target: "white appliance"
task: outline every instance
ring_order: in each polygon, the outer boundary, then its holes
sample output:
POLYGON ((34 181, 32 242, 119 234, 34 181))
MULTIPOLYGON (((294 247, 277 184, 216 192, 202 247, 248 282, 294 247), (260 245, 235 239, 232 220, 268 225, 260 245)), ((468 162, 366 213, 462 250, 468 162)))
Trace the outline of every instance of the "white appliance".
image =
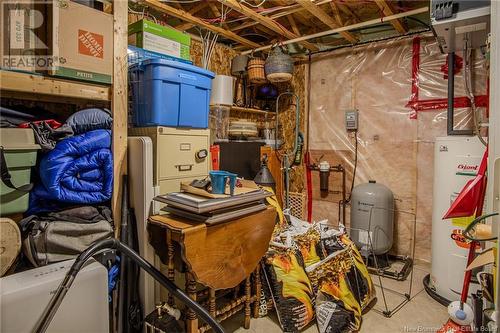
MULTIPOLYGON (((53 264, 0 278, 0 332, 7 333, 32 332, 35 325, 40 318, 54 293, 74 261, 74 259, 53 264)), ((80 332, 84 333, 93 332, 109 332, 108 297, 108 277, 106 267, 94 261, 90 262, 79 272, 73 284, 64 298, 47 331, 53 333, 80 332)))
MULTIPOLYGON (((485 148, 477 137, 450 136, 436 138, 434 158, 433 214, 432 219, 432 259, 431 282, 437 294, 451 301, 459 300, 467 261, 468 248, 461 247, 460 234, 470 220, 464 219, 449 219, 443 220, 442 218, 468 180, 472 179, 477 173, 485 148)), ((471 284, 470 293, 474 292, 475 288, 471 284)))
MULTIPOLYGON (((153 144, 150 137, 128 137, 128 170, 130 191, 129 192, 131 205, 134 209, 136 219, 139 245, 139 254, 149 262, 155 264, 155 255, 154 250, 148 241, 147 221, 152 212, 152 204, 154 195, 153 176, 153 144)), ((141 270, 139 280, 139 291, 143 308, 144 314, 148 314, 154 310, 155 306, 155 280, 148 274, 141 270)))

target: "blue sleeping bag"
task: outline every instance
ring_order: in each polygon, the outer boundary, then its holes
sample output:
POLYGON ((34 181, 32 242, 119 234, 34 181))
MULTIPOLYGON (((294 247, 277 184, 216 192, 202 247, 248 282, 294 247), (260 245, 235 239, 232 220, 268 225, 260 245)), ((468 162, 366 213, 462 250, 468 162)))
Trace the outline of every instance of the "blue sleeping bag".
POLYGON ((50 210, 54 210, 55 206, 62 208, 67 204, 97 204, 110 200, 112 195, 113 175, 113 161, 111 149, 111 130, 94 130, 83 134, 67 138, 57 143, 56 147, 41 158, 39 168, 40 180, 30 194, 30 206, 28 215, 50 210))

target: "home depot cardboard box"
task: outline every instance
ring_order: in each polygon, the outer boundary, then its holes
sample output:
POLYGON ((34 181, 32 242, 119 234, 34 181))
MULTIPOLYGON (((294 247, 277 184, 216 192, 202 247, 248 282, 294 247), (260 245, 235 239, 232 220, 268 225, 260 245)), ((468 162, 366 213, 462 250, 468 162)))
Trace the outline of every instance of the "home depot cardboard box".
POLYGON ((143 19, 128 26, 129 40, 129 44, 146 50, 155 52, 186 60, 190 60, 190 51, 191 37, 187 34, 172 28, 160 25, 150 21, 143 19))
POLYGON ((53 54, 57 60, 49 73, 56 76, 108 84, 112 83, 113 61, 113 16, 98 10, 67 0, 56 0, 49 16, 49 26, 48 33, 53 54))

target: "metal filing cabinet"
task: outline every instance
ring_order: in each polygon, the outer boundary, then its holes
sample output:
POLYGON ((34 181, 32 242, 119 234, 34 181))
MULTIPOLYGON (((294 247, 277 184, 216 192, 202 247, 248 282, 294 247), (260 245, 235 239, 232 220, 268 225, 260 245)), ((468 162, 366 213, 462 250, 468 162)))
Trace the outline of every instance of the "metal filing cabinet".
POLYGON ((210 129, 191 129, 163 127, 151 127, 133 128, 129 129, 129 136, 146 136, 151 138, 153 143, 153 154, 154 158, 153 181, 155 185, 159 187, 159 192, 162 194, 179 191, 181 182, 206 177, 210 169, 210 159, 208 154, 210 142, 210 129), (200 157, 205 153, 206 157, 200 157))

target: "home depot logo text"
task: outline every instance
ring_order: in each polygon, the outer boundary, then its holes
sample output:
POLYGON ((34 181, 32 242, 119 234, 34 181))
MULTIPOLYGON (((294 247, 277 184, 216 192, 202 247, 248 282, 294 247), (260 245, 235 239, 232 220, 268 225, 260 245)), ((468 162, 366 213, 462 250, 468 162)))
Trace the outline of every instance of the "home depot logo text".
POLYGON ((87 31, 78 29, 78 53, 94 57, 100 58, 102 59, 104 55, 104 51, 103 47, 104 37, 101 35, 87 31))

